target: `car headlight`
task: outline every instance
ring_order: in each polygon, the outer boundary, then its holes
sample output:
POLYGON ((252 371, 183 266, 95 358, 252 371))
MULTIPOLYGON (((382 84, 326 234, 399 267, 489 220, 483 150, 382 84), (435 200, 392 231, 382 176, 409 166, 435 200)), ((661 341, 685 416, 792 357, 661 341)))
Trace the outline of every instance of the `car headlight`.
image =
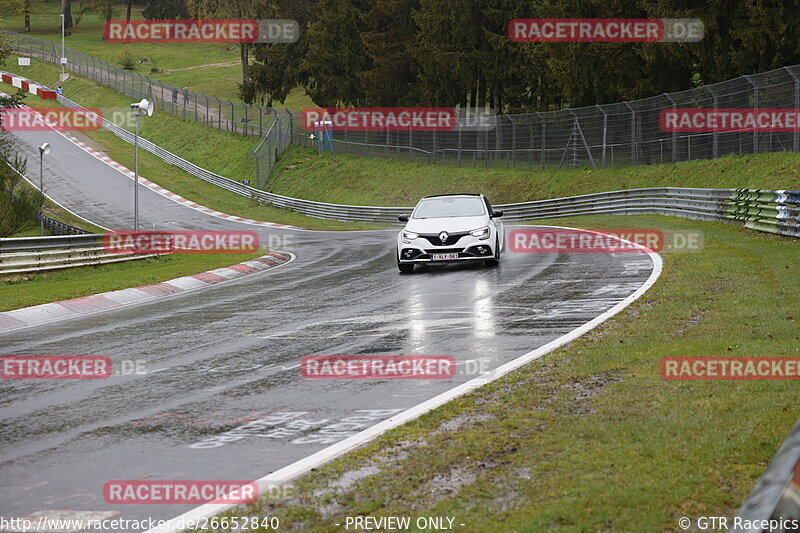
POLYGON ((474 237, 478 238, 482 240, 488 239, 490 235, 490 231, 488 226, 478 229, 470 231, 470 235, 474 237))
POLYGON ((416 233, 404 230, 403 232, 402 230, 402 239, 407 242, 409 242, 418 238, 420 236, 416 233))

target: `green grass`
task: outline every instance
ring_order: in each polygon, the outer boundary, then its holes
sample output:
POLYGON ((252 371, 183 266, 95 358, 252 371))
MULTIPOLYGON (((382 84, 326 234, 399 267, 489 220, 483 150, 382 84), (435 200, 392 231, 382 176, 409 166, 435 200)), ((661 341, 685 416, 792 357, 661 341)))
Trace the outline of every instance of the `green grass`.
POLYGON ((296 482, 292 497, 282 501, 268 500, 231 514, 277 515, 290 530, 339 532, 346 516, 449 516, 466 525, 457 531, 678 531, 677 521, 680 516, 730 516, 741 504, 799 415, 796 383, 788 381, 667 381, 660 378, 659 361, 664 356, 800 356, 800 302, 785 296, 795 292, 800 279, 796 241, 720 223, 704 223, 664 217, 597 217, 564 218, 557 223, 582 227, 633 227, 704 231, 706 245, 702 253, 665 254, 665 267, 659 281, 637 302, 589 334, 503 378, 384 435, 366 447, 322 467, 296 482), (344 489, 330 486, 343 475, 371 465, 380 470, 344 489))
POLYGON ((287 158, 272 188, 275 193, 337 203, 394 206, 414 205, 422 195, 462 192, 483 192, 495 203, 509 203, 631 188, 668 186, 682 187, 789 189, 800 189, 800 153, 772 153, 757 155, 728 156, 713 160, 700 160, 671 164, 629 167, 620 169, 532 170, 505 168, 480 168, 445 166, 326 153, 320 156, 307 151, 299 151, 287 158))
POLYGON ((0 280, 0 311, 7 311, 19 308, 99 293, 161 282, 183 276, 191 275, 231 265, 262 256, 267 252, 263 249, 256 253, 250 254, 176 254, 106 265, 80 267, 40 274, 35 274, 14 280, 0 280))
MULTIPOLYGON (((186 86, 192 91, 240 102, 237 84, 241 79, 241 68, 238 44, 228 44, 131 43, 125 44, 104 42, 102 38, 105 18, 101 13, 86 12, 70 36, 65 38, 65 46, 119 67, 123 48, 127 48, 134 60, 149 59, 147 63, 137 63, 134 72, 180 87, 186 86), (171 70, 182 68, 236 62, 236 66, 217 66, 186 70, 171 70), (154 67, 160 72, 151 72, 154 67)), ((31 6, 31 36, 51 41, 61 47, 60 2, 32 1, 31 6)), ((20 33, 24 30, 23 17, 6 6, 0 12, 4 29, 20 33)), ((298 110, 313 104, 299 87, 290 94, 284 107, 298 110)), ((116 4, 114 19, 125 19, 125 4, 116 4)), ((133 6, 132 19, 142 19, 141 6, 133 6)), ((79 6, 78 2, 73 8, 73 15, 78 14, 79 6)))

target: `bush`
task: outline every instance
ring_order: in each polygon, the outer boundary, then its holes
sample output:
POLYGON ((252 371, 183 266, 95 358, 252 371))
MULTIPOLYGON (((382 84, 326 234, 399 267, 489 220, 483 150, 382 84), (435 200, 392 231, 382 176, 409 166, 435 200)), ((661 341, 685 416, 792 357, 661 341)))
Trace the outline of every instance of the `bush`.
POLYGON ((135 67, 135 61, 130 51, 127 46, 123 46, 122 51, 119 58, 119 63, 122 68, 126 70, 133 71, 135 67))

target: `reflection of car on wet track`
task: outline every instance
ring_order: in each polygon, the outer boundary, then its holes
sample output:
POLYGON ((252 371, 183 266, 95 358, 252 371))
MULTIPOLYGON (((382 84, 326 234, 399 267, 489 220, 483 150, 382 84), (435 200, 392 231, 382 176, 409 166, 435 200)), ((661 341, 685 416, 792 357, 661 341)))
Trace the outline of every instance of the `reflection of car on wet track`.
POLYGON ((400 221, 408 223, 397 236, 397 261, 399 270, 406 273, 412 271, 415 264, 424 263, 453 262, 482 260, 488 265, 498 265, 503 248, 504 230, 502 222, 498 220, 503 215, 503 211, 495 211, 486 197, 481 194, 455 194, 447 195, 429 196, 421 199, 411 214, 398 217, 400 221))

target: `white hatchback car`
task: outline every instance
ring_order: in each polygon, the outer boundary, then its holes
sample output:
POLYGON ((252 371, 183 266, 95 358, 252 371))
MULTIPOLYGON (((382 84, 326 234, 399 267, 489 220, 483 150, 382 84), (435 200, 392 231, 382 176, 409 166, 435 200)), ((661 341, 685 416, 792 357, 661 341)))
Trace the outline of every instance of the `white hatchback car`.
POLYGON ((397 236, 397 262, 400 272, 407 273, 412 271, 415 264, 426 263, 473 261, 480 260, 491 266, 498 265, 504 244, 504 230, 502 222, 497 219, 503 216, 503 212, 494 210, 486 197, 481 194, 457 194, 449 195, 428 196, 420 200, 410 215, 402 215, 397 218, 402 222, 407 222, 405 227, 397 236))

